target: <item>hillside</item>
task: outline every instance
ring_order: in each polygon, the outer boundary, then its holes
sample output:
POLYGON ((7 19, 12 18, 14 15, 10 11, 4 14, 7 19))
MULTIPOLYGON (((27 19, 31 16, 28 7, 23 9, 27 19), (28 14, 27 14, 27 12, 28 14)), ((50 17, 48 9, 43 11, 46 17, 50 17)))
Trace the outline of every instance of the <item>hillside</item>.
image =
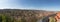
POLYGON ((10 16, 16 19, 16 21, 19 21, 21 19, 26 19, 23 21, 28 22, 34 22, 35 20, 35 22, 39 19, 45 16, 52 15, 56 13, 52 11, 38 10, 26 10, 14 9, 0 9, 0 14, 2 14, 10 16))

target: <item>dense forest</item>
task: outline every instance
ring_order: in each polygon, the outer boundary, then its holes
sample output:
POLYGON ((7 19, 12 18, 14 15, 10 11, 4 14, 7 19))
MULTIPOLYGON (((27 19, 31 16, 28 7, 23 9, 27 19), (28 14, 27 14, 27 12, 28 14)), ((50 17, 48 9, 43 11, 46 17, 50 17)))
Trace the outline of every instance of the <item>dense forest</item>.
POLYGON ((41 19, 43 17, 54 14, 56 13, 54 11, 50 11, 40 10, 27 10, 15 9, 0 9, 0 22, 37 22, 37 20, 41 19))

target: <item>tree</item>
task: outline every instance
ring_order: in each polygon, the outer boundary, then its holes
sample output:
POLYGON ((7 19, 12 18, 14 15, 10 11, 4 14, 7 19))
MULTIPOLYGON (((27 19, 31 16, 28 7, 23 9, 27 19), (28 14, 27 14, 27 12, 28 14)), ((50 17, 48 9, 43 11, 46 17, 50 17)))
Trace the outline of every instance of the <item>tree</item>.
POLYGON ((6 16, 4 15, 2 15, 2 22, 6 22, 6 16))
POLYGON ((2 16, 0 14, 0 22, 2 22, 2 16))

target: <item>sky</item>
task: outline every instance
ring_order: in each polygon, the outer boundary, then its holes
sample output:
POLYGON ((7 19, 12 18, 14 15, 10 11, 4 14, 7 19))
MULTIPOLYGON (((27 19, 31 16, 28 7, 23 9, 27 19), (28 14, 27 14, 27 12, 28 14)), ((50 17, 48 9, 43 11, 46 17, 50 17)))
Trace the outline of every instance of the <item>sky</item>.
POLYGON ((34 10, 32 9, 37 10, 42 10, 55 11, 60 11, 60 0, 0 0, 0 9, 30 9, 34 10))

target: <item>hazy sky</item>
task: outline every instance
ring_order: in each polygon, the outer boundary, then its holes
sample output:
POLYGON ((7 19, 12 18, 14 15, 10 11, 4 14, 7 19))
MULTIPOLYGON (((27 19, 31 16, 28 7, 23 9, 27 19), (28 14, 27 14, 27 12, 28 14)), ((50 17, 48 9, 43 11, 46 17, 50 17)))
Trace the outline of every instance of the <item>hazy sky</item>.
POLYGON ((56 11, 60 11, 60 0, 0 0, 0 9, 9 8, 15 9, 13 8, 18 9, 34 9, 37 10, 35 9, 39 10, 43 10, 56 11))

